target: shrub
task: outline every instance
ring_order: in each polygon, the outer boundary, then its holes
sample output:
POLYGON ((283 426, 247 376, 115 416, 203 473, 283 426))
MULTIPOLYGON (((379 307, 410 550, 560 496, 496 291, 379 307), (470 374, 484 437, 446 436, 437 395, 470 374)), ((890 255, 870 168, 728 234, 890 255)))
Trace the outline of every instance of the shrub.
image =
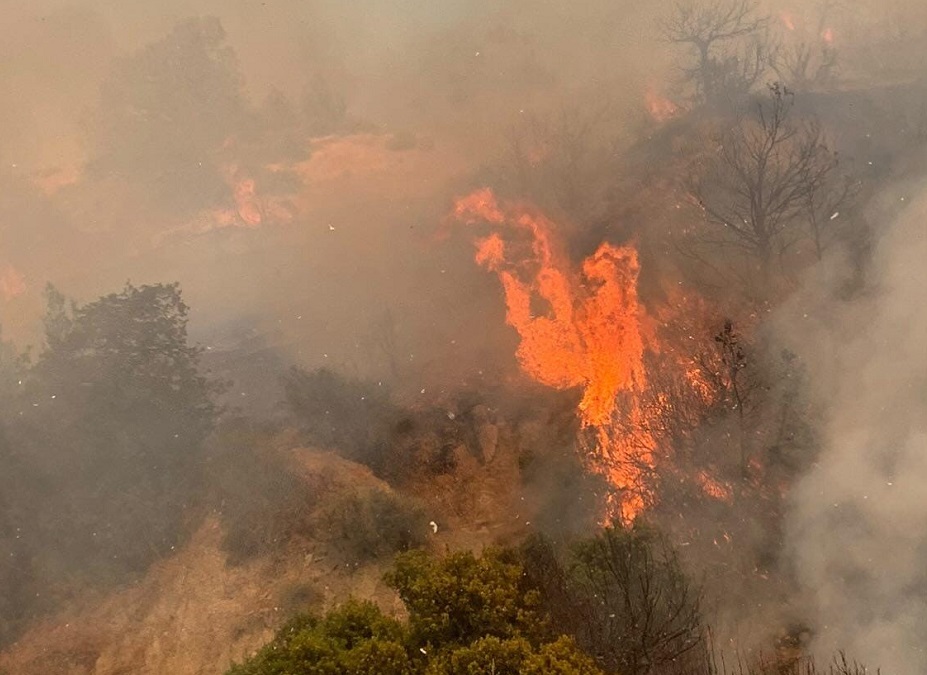
POLYGON ((309 443, 338 452, 341 456, 368 466, 378 475, 383 475, 387 461, 391 428, 398 418, 398 413, 389 400, 388 392, 378 385, 350 379, 325 368, 309 372, 294 366, 283 379, 284 389, 289 407, 298 420, 302 431, 309 443))
POLYGON ((338 497, 326 508, 321 516, 320 521, 324 536, 336 545, 341 553, 351 562, 361 563, 415 548, 424 544, 427 536, 427 520, 423 510, 417 502, 379 488, 352 493, 338 497))
POLYGON ((221 516, 224 531, 222 546, 229 556, 229 563, 238 564, 254 557, 279 550, 295 537, 311 535, 312 529, 311 513, 318 499, 312 485, 292 472, 283 458, 271 451, 262 451, 260 445, 267 442, 261 434, 251 431, 241 423, 233 422, 228 424, 215 443, 209 462, 214 477, 215 493, 214 501, 221 516))
POLYGON ((306 614, 297 616, 278 631, 274 639, 244 664, 233 666, 227 675, 336 675, 340 673, 352 673, 358 675, 412 675, 411 661, 405 647, 405 628, 398 622, 384 615, 374 603, 350 600, 319 620, 306 614))
POLYGON ((536 612, 537 598, 524 584, 522 570, 512 550, 490 549, 479 558, 470 553, 457 553, 438 560, 418 550, 401 555, 386 578, 404 600, 410 618, 405 625, 383 615, 373 603, 351 600, 319 619, 304 614, 297 617, 279 630, 274 639, 246 663, 232 668, 227 675, 412 675, 419 672, 428 675, 603 675, 589 656, 582 653, 572 639, 563 636, 553 641, 543 641, 543 626, 536 612))
POLYGON ((413 551, 399 556, 394 567, 385 577, 388 584, 397 591, 409 611, 411 635, 417 643, 440 646, 465 645, 483 637, 490 636, 506 639, 517 637, 537 637, 541 631, 541 618, 538 612, 539 599, 536 592, 526 586, 522 568, 510 550, 490 548, 479 559, 469 552, 458 552, 441 559, 433 558, 423 551, 413 551))

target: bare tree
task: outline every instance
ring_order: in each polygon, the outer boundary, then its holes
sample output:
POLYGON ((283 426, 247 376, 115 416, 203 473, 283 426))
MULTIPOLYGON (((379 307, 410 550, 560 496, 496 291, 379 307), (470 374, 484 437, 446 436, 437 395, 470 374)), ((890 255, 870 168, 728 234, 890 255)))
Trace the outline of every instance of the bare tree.
POLYGON ((752 0, 716 0, 712 3, 688 2, 677 4, 673 15, 661 23, 662 36, 670 43, 688 47, 692 54, 691 62, 683 67, 684 76, 695 88, 696 97, 709 102, 725 95, 735 96, 750 92, 775 59, 775 48, 768 32, 769 17, 756 15, 756 3, 752 0))
POLYGON ((803 42, 794 46, 778 50, 776 58, 771 65, 780 79, 796 90, 820 89, 829 85, 834 81, 837 64, 837 54, 833 45, 823 42, 813 46, 803 42))
POLYGON ((726 236, 722 242, 738 246, 758 261, 763 281, 767 281, 774 257, 783 253, 803 236, 802 225, 810 204, 831 180, 837 166, 837 156, 830 148, 821 127, 815 121, 796 119, 793 114, 794 98, 791 92, 778 84, 770 85, 770 96, 756 104, 753 112, 716 140, 717 149, 691 179, 689 189, 709 224, 722 228, 726 236))
POLYGON ((594 219, 611 184, 605 177, 610 177, 609 165, 615 155, 616 140, 613 126, 614 110, 611 101, 607 100, 597 106, 577 108, 567 107, 547 115, 528 114, 521 116, 508 135, 508 145, 491 178, 494 187, 529 198, 543 208, 561 210, 574 222, 583 223, 594 219))
POLYGON ((528 584, 541 591, 542 607, 549 614, 552 630, 569 635, 607 671, 639 675, 659 672, 698 660, 706 645, 701 612, 702 587, 689 581, 676 553, 665 536, 638 523, 629 529, 609 527, 603 529, 595 537, 577 542, 568 555, 561 557, 548 540, 542 536, 529 539, 521 548, 523 568, 528 584))
POLYGON ((832 41, 827 36, 827 25, 830 14, 837 4, 834 0, 822 0, 815 32, 811 41, 803 40, 797 44, 779 49, 771 66, 781 80, 794 90, 819 89, 833 84, 837 69, 837 51, 832 41))
POLYGON ((642 675, 681 660, 704 644, 700 609, 701 591, 686 578, 676 554, 665 538, 655 532, 638 526, 628 530, 605 528, 598 537, 575 545, 572 571, 575 595, 580 602, 583 629, 578 637, 579 642, 589 650, 607 670, 642 675))

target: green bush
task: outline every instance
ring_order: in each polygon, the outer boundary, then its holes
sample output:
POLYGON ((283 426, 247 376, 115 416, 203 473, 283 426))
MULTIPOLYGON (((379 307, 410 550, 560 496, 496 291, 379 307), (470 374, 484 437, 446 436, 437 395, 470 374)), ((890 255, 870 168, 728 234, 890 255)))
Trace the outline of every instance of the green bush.
POLYGON ((274 639, 244 664, 233 666, 227 675, 339 675, 345 673, 360 675, 410 675, 414 672, 405 645, 405 629, 400 623, 383 615, 374 603, 350 600, 320 619, 300 614, 278 631, 274 639))
POLYGON ((601 671, 590 657, 582 652, 570 638, 562 637, 554 642, 535 647, 525 638, 500 639, 496 637, 486 637, 461 648, 443 654, 429 663, 425 671, 426 675, 603 675, 601 671))
POLYGON ((466 645, 487 635, 505 639, 517 637, 538 637, 542 629, 538 594, 526 585, 522 569, 513 553, 504 549, 490 548, 479 558, 468 552, 456 552, 438 560, 423 551, 413 551, 399 556, 393 568, 385 577, 388 584, 395 589, 409 610, 411 635, 417 643, 440 646, 466 645))
POLYGON ((299 615, 280 630, 273 640, 244 664, 233 667, 227 675, 602 675, 592 660, 568 637, 545 641, 543 622, 535 610, 538 598, 524 584, 524 576, 513 552, 492 548, 479 558, 469 553, 457 553, 437 560, 418 550, 401 555, 386 578, 404 600, 409 616, 407 624, 385 617, 373 603, 351 600, 319 619, 308 615, 299 615))

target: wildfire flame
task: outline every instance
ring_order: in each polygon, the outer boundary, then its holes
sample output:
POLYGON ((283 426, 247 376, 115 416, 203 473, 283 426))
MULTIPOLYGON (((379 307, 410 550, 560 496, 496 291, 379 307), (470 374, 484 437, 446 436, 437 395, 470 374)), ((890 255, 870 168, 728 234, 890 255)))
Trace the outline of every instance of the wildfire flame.
POLYGON ((794 19, 790 12, 785 11, 780 14, 780 18, 783 24, 787 30, 791 31, 795 31, 796 27, 794 19))
POLYGON ((647 319, 637 293, 639 263, 636 248, 605 243, 574 272, 552 244, 553 224, 542 215, 525 206, 500 204, 490 190, 482 189, 456 201, 455 217, 466 224, 487 223, 507 232, 507 239, 498 230, 477 241, 475 262, 498 275, 503 287, 507 308, 507 321, 518 333, 521 339, 516 355, 522 368, 537 381, 558 389, 582 387, 583 395, 578 409, 582 427, 593 432, 588 461, 590 468, 606 475, 615 491, 610 514, 630 523, 644 507, 647 497, 641 473, 652 464, 652 447, 645 435, 632 441, 614 432, 612 421, 620 401, 627 403, 621 412, 633 418, 642 414, 637 401, 646 384, 644 359, 647 319))
POLYGON ((23 294, 27 289, 24 277, 13 267, 8 265, 0 275, 0 293, 7 302, 23 294))
POLYGON ((705 471, 699 471, 696 476, 696 480, 704 492, 715 499, 730 503, 733 498, 733 490, 730 485, 715 478, 705 471))
POLYGON ((679 107, 673 102, 659 93, 653 87, 649 87, 645 92, 645 104, 649 114, 656 122, 664 122, 675 117, 679 114, 679 107))

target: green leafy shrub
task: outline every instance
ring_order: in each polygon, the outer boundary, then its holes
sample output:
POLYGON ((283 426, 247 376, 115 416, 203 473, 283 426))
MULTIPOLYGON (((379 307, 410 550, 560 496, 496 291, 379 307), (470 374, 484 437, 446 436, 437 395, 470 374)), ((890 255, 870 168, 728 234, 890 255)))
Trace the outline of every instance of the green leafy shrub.
POLYGON ((244 664, 233 666, 227 675, 338 675, 344 673, 363 675, 410 675, 414 672, 405 645, 405 629, 398 621, 384 616, 374 603, 350 600, 320 619, 307 615, 298 615, 277 632, 275 638, 244 664))
POLYGON ((438 560, 423 551, 413 551, 399 556, 393 568, 385 577, 388 584, 395 589, 409 610, 411 635, 417 643, 442 646, 465 645, 483 637, 492 636, 505 639, 524 636, 537 637, 542 631, 538 593, 525 585, 522 568, 512 552, 504 549, 490 548, 479 558, 468 552, 456 552, 438 560))
POLYGON ((582 652, 570 638, 562 637, 551 643, 546 643, 536 647, 524 638, 500 639, 496 637, 486 637, 463 647, 442 654, 428 665, 425 671, 426 675, 603 675, 601 671, 590 657, 582 652))
POLYGON ((565 637, 545 641, 544 623, 536 612, 537 598, 524 584, 524 576, 513 551, 490 549, 479 558, 470 553, 457 553, 438 559, 416 550, 401 555, 386 579, 400 594, 409 613, 407 624, 384 616, 375 604, 350 600, 319 619, 305 614, 297 617, 279 630, 273 641, 245 663, 232 668, 227 675, 313 675, 318 674, 403 675, 602 675, 591 658, 581 652, 573 640, 565 637))

